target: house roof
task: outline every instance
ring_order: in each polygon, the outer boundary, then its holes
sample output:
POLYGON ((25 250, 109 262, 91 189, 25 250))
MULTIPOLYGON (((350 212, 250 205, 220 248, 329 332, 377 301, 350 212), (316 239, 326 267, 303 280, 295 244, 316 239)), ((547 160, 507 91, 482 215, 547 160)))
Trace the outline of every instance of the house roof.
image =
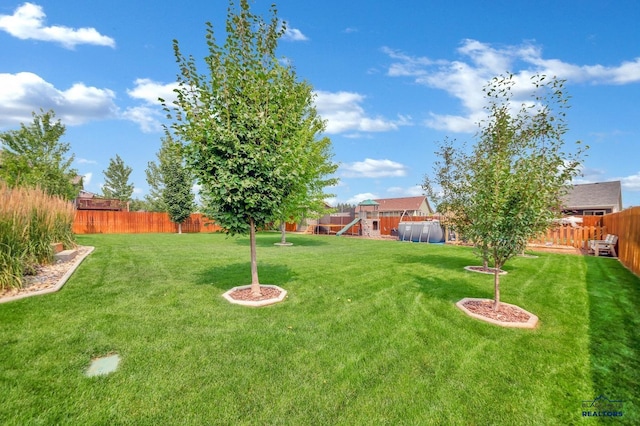
POLYGON ((431 211, 429 204, 426 201, 426 196, 418 196, 414 197, 408 197, 394 198, 378 199, 372 200, 379 204, 378 211, 382 212, 387 211, 405 211, 403 210, 412 211, 419 210, 423 202, 426 202, 428 211, 431 211))
POLYGON ((96 194, 84 190, 80 190, 79 193, 78 198, 88 199, 96 197, 96 194))
POLYGON ((602 182, 586 184, 578 184, 573 186, 565 196, 563 204, 565 210, 572 210, 598 208, 611 208, 613 212, 622 210, 622 194, 620 181, 612 181, 610 182, 602 182))

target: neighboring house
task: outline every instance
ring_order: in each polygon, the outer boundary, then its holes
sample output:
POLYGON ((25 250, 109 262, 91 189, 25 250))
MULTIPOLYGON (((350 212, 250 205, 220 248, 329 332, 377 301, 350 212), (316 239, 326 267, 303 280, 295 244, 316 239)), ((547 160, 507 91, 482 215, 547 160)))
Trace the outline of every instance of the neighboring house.
POLYGON ((76 186, 79 190, 81 193, 84 189, 84 180, 83 182, 84 176, 80 175, 76 175, 71 179, 71 183, 76 186))
POLYGON ((602 182, 586 184, 580 184, 574 185, 564 197, 562 210, 564 214, 575 215, 602 215, 610 213, 614 213, 622 210, 622 194, 620 181, 613 181, 611 182, 602 182))
MULTIPOLYGON (((421 196, 409 197, 394 198, 378 199, 372 200, 378 203, 377 209, 380 217, 401 216, 428 216, 433 214, 433 212, 425 195, 421 196)), ((356 213, 360 210, 370 210, 373 208, 369 206, 357 206, 356 213)))
POLYGON ((96 196, 96 194, 84 190, 80 190, 79 193, 78 198, 87 199, 95 198, 96 196))

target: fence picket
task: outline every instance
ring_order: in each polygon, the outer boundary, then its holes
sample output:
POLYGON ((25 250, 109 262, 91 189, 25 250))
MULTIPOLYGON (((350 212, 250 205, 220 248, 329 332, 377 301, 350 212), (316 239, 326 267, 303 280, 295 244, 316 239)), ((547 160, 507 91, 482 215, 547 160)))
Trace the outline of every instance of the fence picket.
POLYGON ((618 236, 618 247, 616 251, 620 261, 635 274, 640 276, 640 206, 623 210, 623 211, 602 216, 602 221, 610 233, 618 236))

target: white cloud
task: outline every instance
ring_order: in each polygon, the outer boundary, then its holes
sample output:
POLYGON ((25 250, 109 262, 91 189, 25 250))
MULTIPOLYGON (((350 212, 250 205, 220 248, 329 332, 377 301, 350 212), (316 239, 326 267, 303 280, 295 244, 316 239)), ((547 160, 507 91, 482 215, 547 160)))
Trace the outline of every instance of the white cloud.
POLYGON ((158 99, 162 97, 169 106, 176 99, 176 95, 174 91, 178 86, 176 82, 165 84, 144 78, 140 78, 135 80, 133 89, 127 90, 127 94, 134 99, 143 101, 144 105, 127 108, 122 115, 126 119, 134 122, 138 124, 143 132, 147 133, 158 132, 162 130, 161 120, 164 116, 160 107, 161 103, 158 99))
POLYGON ((93 175, 94 174, 90 172, 83 175, 83 182, 86 188, 89 184, 90 185, 93 175))
POLYGON ((95 28, 84 28, 74 29, 62 26, 44 26, 46 15, 41 6, 27 2, 20 6, 15 10, 13 15, 0 15, 0 30, 3 30, 15 37, 24 40, 29 39, 60 43, 64 48, 73 49, 76 45, 83 44, 88 44, 115 47, 115 42, 112 38, 102 35, 95 28))
POLYGON ((282 39, 286 41, 305 41, 309 40, 307 36, 306 36, 298 29, 287 27, 283 36, 282 39))
POLYGON ((156 105, 160 105, 159 98, 164 99, 169 106, 176 98, 176 93, 173 91, 178 88, 178 83, 176 82, 165 84, 144 78, 140 78, 135 80, 133 89, 127 90, 127 94, 132 98, 142 100, 149 104, 156 105))
POLYGON ((139 79, 135 81, 134 88, 126 91, 132 99, 143 101, 142 105, 134 106, 121 111, 115 103, 116 95, 112 90, 87 86, 83 83, 76 83, 66 90, 59 89, 36 74, 25 72, 14 74, 0 73, 0 128, 31 122, 33 111, 53 109, 60 120, 66 125, 78 125, 93 120, 118 118, 136 122, 144 133, 158 132, 162 130, 161 121, 164 117, 158 98, 163 98, 169 103, 175 99, 174 89, 178 83, 163 84, 147 79, 139 79))
POLYGON ((358 204, 363 201, 370 199, 375 199, 379 198, 376 194, 372 193, 361 193, 355 195, 347 200, 346 199, 346 203, 351 204, 358 204))
POLYGON ((78 125, 91 120, 117 117, 118 109, 114 102, 115 94, 112 90, 87 86, 83 83, 76 83, 68 89, 62 90, 33 73, 23 72, 15 74, 0 73, 0 128, 33 121, 31 113, 41 108, 45 110, 54 109, 57 118, 67 125, 78 125))
MULTIPOLYGON (((394 121, 379 116, 375 117, 368 116, 361 104, 365 98, 362 94, 350 92, 333 92, 317 91, 316 95, 315 104, 320 115, 327 123, 326 134, 347 133, 348 137, 362 137, 361 132, 368 133, 396 130, 401 126, 411 125, 411 117, 399 115, 394 121)), ((164 117, 159 108, 158 97, 163 99, 170 105, 176 97, 174 90, 178 87, 176 82, 166 84, 154 81, 150 79, 142 78, 135 80, 133 89, 127 90, 128 95, 134 99, 143 101, 145 105, 129 108, 122 115, 127 119, 138 123, 145 132, 153 132, 161 129, 160 120, 164 117)))
POLYGON ((638 173, 629 176, 616 179, 612 180, 620 180, 622 185, 623 189, 630 191, 640 191, 640 170, 638 173))
POLYGON ((342 176, 351 178, 356 177, 372 178, 391 177, 401 177, 407 175, 407 167, 399 163, 387 159, 379 160, 366 158, 364 161, 347 164, 341 166, 342 176))
POLYGON ((427 70, 424 68, 434 65, 445 64, 446 62, 442 61, 440 62, 434 61, 426 57, 414 57, 405 54, 397 50, 392 49, 388 47, 384 47, 380 50, 391 58, 399 61, 390 65, 388 72, 389 76, 411 76, 415 77, 427 74, 427 70))
POLYGON ((318 112, 323 119, 327 120, 327 124, 326 133, 333 134, 356 131, 361 132, 381 132, 399 129, 398 127, 411 124, 411 117, 405 116, 400 116, 395 120, 391 120, 381 117, 369 117, 361 105, 365 98, 363 95, 351 92, 335 92, 317 91, 315 102, 318 112))
POLYGON ((93 160, 86 159, 82 158, 77 158, 76 161, 79 164, 97 164, 97 161, 93 160))
POLYGON ((394 61, 388 66, 387 75, 394 77, 411 77, 419 84, 432 88, 442 90, 459 100, 463 112, 459 115, 444 115, 431 112, 430 117, 425 123, 428 127, 456 132, 476 132, 477 124, 486 114, 483 109, 485 101, 482 89, 492 77, 512 71, 516 82, 513 92, 513 101, 517 104, 530 101, 529 94, 533 86, 524 83, 533 75, 538 73, 565 79, 570 83, 615 84, 616 85, 640 82, 640 58, 624 62, 616 66, 590 65, 578 65, 564 62, 558 59, 545 59, 541 48, 530 43, 495 47, 490 44, 466 38, 457 50, 461 59, 453 61, 412 56, 384 47, 383 52, 394 61))
POLYGON ((406 188, 407 187, 391 187, 387 189, 387 192, 391 194, 395 197, 411 197, 424 195, 424 191, 421 186, 417 185, 406 188))
POLYGON ((487 116, 483 112, 478 111, 471 113, 468 116, 444 115, 430 113, 430 118, 423 123, 429 127, 437 130, 450 131, 458 133, 471 133, 478 129, 478 123, 487 116))
POLYGON ((162 132, 162 125, 160 120, 163 116, 160 109, 142 105, 144 106, 139 106, 127 108, 121 115, 124 119, 134 122, 139 125, 142 132, 147 133, 162 132))

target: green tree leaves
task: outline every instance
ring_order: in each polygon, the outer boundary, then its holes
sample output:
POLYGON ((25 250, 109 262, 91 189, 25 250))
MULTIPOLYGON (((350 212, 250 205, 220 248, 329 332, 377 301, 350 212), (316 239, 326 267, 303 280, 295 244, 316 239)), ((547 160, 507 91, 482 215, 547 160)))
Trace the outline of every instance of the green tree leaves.
POLYGON ((162 191, 162 201, 167 210, 171 221, 178 224, 178 233, 181 233, 181 225, 190 215, 194 208, 194 195, 192 191, 192 180, 191 175, 183 164, 182 151, 182 145, 176 142, 168 135, 163 142, 162 155, 159 169, 164 187, 162 191))
MULTIPOLYGON (((177 98, 172 108, 164 105, 169 117, 173 119, 172 129, 185 143, 185 157, 201 188, 205 213, 232 234, 252 234, 256 227, 280 219, 285 212, 283 206, 297 204, 300 197, 312 199, 324 183, 331 183, 326 177, 337 168, 330 163, 330 140, 315 138, 325 127, 313 107, 312 88, 308 83, 298 81, 295 72, 276 57, 277 42, 284 30, 275 8, 271 8, 271 18, 268 22, 250 12, 248 0, 241 0, 239 8, 231 1, 226 27, 226 41, 222 47, 216 42, 211 24, 206 25, 206 37, 209 53, 204 60, 209 75, 198 74, 195 58, 181 54, 178 42, 174 40, 174 51, 179 67, 177 98)), ((252 283, 257 284, 257 271, 252 271, 252 283)), ((255 242, 252 237, 252 255, 255 242)))
POLYGON ((107 170, 103 171, 105 182, 102 188, 104 198, 117 199, 123 202, 127 202, 131 200, 134 188, 134 185, 129 183, 129 177, 132 171, 132 168, 126 165, 119 155, 116 155, 115 159, 111 158, 107 170))
POLYGON ((71 167, 75 155, 67 155, 70 148, 69 144, 60 141, 65 132, 66 128, 59 120, 55 121, 55 114, 52 110, 45 112, 41 110, 40 114, 33 113, 33 122, 29 125, 21 124, 19 130, 11 130, 0 134, 0 140, 2 144, 0 154, 0 177, 11 186, 26 186, 33 187, 37 186, 50 195, 57 195, 69 200, 74 200, 82 186, 77 180, 77 171, 71 167))
POLYGON ((485 88, 488 117, 480 126, 477 142, 470 153, 463 147, 457 148, 448 140, 443 143, 437 153, 441 158, 434 167, 434 177, 426 176, 423 186, 438 205, 438 210, 447 215, 448 222, 465 238, 476 246, 483 259, 492 261, 495 270, 495 303, 499 303, 499 270, 507 260, 523 251, 528 240, 545 230, 559 213, 561 200, 573 178, 579 174, 579 168, 585 149, 577 141, 575 150, 565 151, 563 137, 567 130, 566 118, 567 98, 563 89, 563 81, 541 75, 532 76, 531 83, 534 87, 532 102, 522 103, 519 110, 514 109, 512 98, 515 81, 512 75, 495 77, 485 88))

